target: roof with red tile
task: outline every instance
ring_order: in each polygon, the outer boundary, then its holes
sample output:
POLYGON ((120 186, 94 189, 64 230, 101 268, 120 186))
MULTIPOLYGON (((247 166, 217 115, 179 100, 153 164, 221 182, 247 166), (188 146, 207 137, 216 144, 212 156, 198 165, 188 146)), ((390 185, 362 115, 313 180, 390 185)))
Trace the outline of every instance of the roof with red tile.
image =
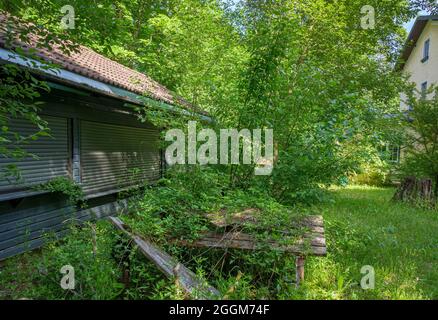
POLYGON ((174 94, 168 89, 146 75, 105 57, 86 47, 81 45, 74 45, 73 43, 65 41, 56 41, 55 44, 51 43, 50 48, 38 45, 43 37, 40 33, 36 34, 30 31, 26 39, 19 39, 17 30, 25 28, 30 30, 38 28, 33 24, 23 22, 17 18, 0 12, 0 47, 14 50, 20 48, 27 52, 31 48, 35 50, 33 54, 43 60, 57 65, 64 69, 101 82, 121 88, 140 95, 145 95, 157 100, 174 105, 179 105, 191 109, 196 109, 191 104, 174 94), (73 46, 75 50, 65 50, 69 45, 73 46))

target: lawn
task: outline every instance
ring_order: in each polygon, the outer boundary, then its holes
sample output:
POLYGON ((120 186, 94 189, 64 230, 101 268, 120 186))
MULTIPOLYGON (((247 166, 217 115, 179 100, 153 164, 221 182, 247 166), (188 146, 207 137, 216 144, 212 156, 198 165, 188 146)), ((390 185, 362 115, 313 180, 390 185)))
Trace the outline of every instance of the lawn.
MULTIPOLYGON (((321 299, 438 299, 438 212, 434 210, 426 210, 390 202, 394 189, 357 186, 353 186, 346 188, 333 188, 329 190, 332 199, 324 204, 304 209, 313 214, 323 214, 325 221, 328 256, 321 258, 312 257, 307 260, 306 279, 301 288, 297 289, 291 285, 280 285, 275 294, 266 294, 266 288, 261 288, 262 284, 254 280, 256 277, 242 267, 243 278, 236 285, 232 276, 217 280, 210 278, 209 282, 225 293, 228 285, 235 285, 238 298, 321 299), (375 271, 375 289, 363 290, 359 284, 363 275, 360 271, 364 265, 372 266, 375 271)), ((123 298, 149 298, 176 297, 171 294, 163 296, 164 288, 172 285, 171 281, 164 280, 152 265, 140 270, 138 264, 132 275, 137 277, 126 295, 118 281, 120 263, 112 262, 113 257, 110 233, 111 227, 101 222, 98 229, 98 252, 96 257, 93 256, 90 244, 89 230, 85 228, 62 245, 52 244, 40 251, 13 258, 4 262, 0 270, 0 298, 95 298, 100 299, 123 298), (81 294, 70 296, 61 291, 55 279, 60 277, 58 267, 41 267, 57 258, 64 263, 68 261, 88 270, 85 277, 76 280, 83 285, 81 294), (71 259, 79 259, 75 263, 71 259), (87 294, 87 290, 93 293, 87 294)), ((288 259, 280 264, 279 277, 293 273, 293 259, 288 259)), ((191 269, 197 263, 191 261, 191 269)))
POLYGON ((352 187, 332 189, 333 199, 331 203, 313 208, 313 213, 321 212, 325 218, 328 253, 327 258, 312 259, 308 261, 306 284, 302 291, 302 298, 331 299, 357 299, 361 298, 380 299, 438 299, 438 211, 414 208, 404 204, 390 202, 394 189, 357 186, 352 187), (359 272, 364 265, 371 265, 375 271, 375 289, 365 291, 359 288, 360 279, 363 275, 359 272))

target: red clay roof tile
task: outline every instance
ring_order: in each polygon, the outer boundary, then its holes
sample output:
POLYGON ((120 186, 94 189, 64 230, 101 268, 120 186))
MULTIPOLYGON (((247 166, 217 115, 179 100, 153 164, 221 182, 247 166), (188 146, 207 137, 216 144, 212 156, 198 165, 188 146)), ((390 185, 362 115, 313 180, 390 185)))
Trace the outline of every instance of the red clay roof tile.
POLYGON ((29 34, 27 43, 17 38, 16 26, 18 22, 22 26, 36 27, 30 23, 24 23, 17 18, 0 12, 0 47, 7 47, 14 50, 18 47, 25 49, 32 48, 36 50, 35 54, 45 61, 59 65, 60 67, 79 74, 132 92, 137 94, 150 96, 151 98, 175 105, 179 105, 203 113, 205 112, 197 110, 189 103, 146 75, 125 66, 91 50, 91 49, 81 45, 76 45, 77 49, 72 52, 65 52, 60 45, 52 45, 51 51, 44 47, 36 47, 41 37, 34 34, 29 34), (7 45, 6 37, 13 36, 13 41, 10 42, 11 46, 7 45))

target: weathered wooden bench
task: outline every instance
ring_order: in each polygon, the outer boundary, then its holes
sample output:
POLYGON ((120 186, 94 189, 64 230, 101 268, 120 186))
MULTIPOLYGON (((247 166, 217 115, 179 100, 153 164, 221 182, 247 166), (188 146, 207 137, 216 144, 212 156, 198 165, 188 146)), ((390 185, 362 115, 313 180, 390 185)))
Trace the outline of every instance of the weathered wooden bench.
MULTIPOLYGON (((206 215, 212 224, 218 228, 223 229, 229 227, 233 227, 233 231, 228 231, 214 232, 210 231, 205 233, 201 238, 195 241, 178 240, 180 244, 191 247, 218 248, 227 248, 247 250, 255 250, 268 247, 274 250, 279 250, 296 256, 296 285, 298 286, 304 279, 304 269, 306 257, 310 255, 317 256, 326 256, 327 251, 324 231, 323 216, 308 216, 291 226, 291 228, 303 230, 303 233, 297 237, 293 244, 284 245, 275 240, 267 239, 261 242, 253 236, 245 233, 236 229, 246 223, 257 225, 257 219, 254 214, 256 209, 248 209, 241 212, 229 215, 222 213, 211 213, 206 215)), ((292 232, 285 230, 284 234, 289 234, 292 232)))

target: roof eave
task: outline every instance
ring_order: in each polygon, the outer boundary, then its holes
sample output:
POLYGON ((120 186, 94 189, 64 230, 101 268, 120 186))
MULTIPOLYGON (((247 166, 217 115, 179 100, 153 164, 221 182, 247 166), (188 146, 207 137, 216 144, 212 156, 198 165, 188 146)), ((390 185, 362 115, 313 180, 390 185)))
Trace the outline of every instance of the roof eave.
POLYGON ((396 71, 402 71, 413 50, 417 42, 425 27, 430 20, 438 20, 438 15, 429 15, 427 16, 421 16, 417 17, 404 45, 402 51, 400 55, 399 61, 396 66, 396 71))
POLYGON ((37 60, 22 56, 12 51, 0 48, 0 61, 8 63, 14 63, 30 70, 34 73, 41 75, 52 81, 61 83, 71 87, 93 92, 102 95, 121 100, 125 102, 141 106, 154 105, 172 112, 176 112, 188 115, 195 115, 201 118, 202 120, 210 122, 212 121, 211 117, 197 112, 191 112, 186 109, 158 100, 137 94, 81 75, 63 69, 51 67, 37 60))

